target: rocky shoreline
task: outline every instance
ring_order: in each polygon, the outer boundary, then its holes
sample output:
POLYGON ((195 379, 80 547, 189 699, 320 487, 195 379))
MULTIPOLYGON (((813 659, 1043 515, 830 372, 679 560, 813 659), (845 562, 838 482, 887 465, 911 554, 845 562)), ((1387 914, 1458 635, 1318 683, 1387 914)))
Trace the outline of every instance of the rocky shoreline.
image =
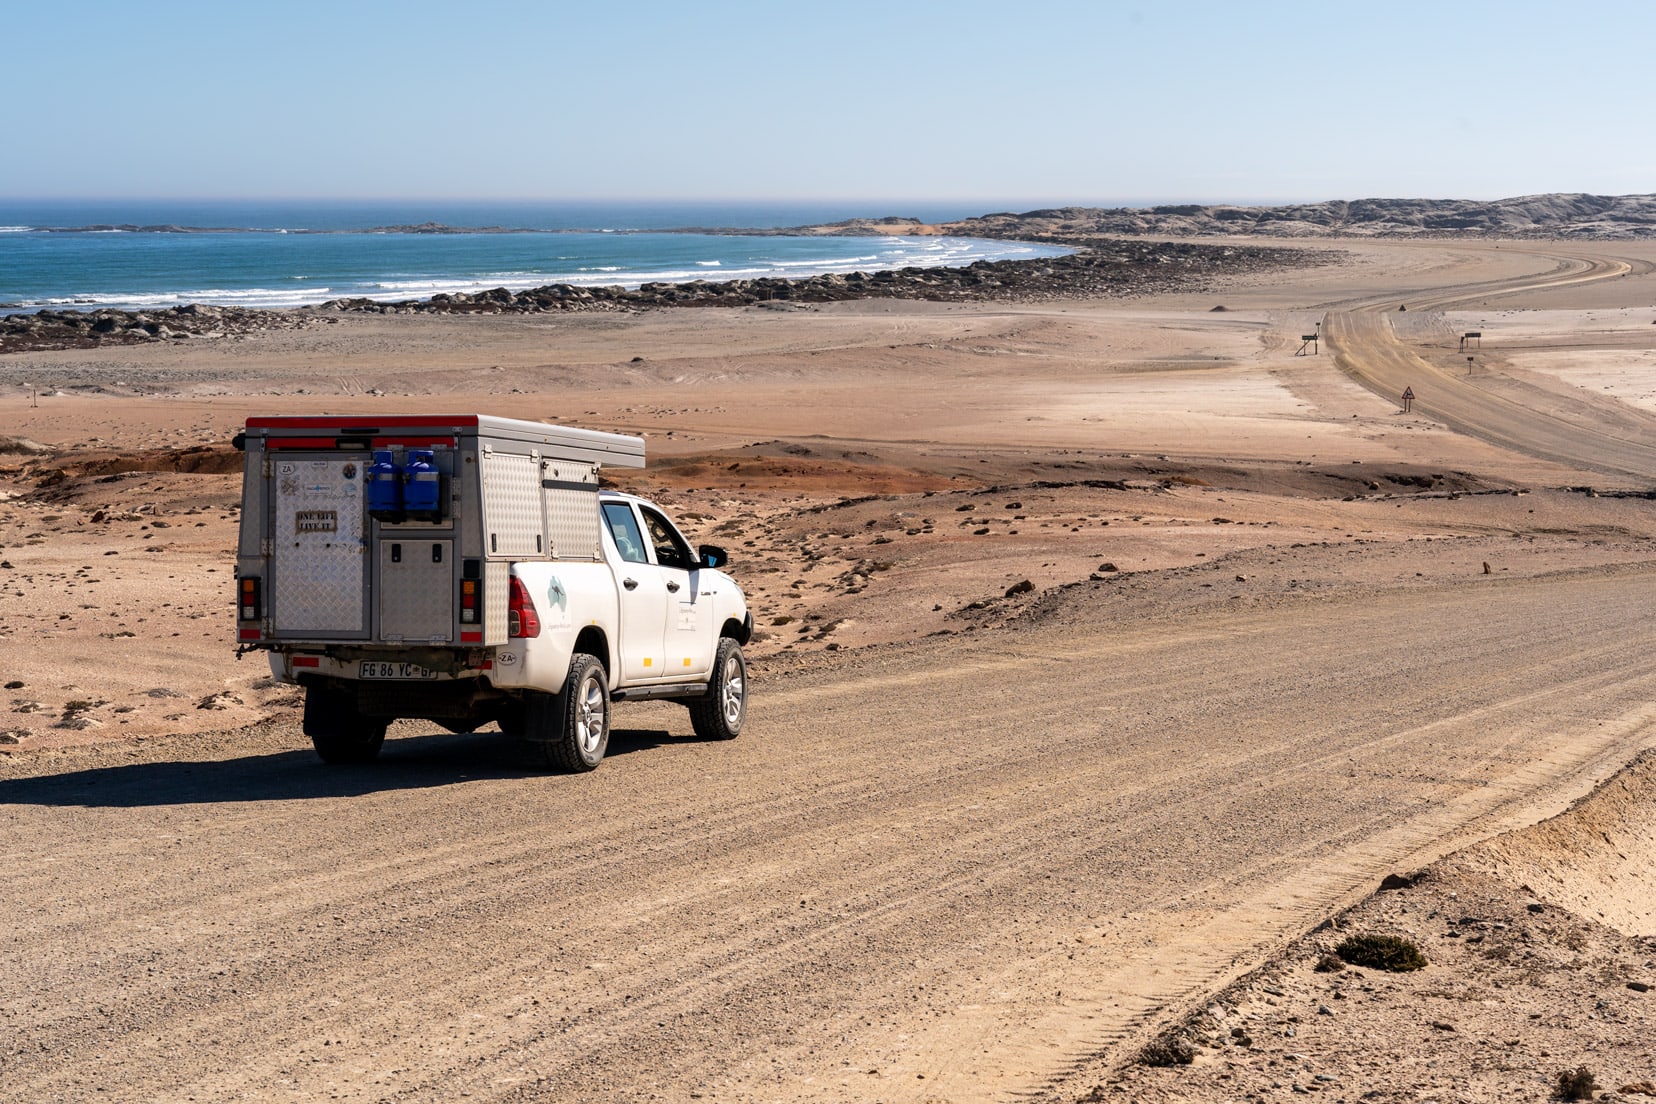
POLYGON ((556 284, 515 292, 502 287, 473 294, 440 294, 429 299, 385 302, 363 298, 331 300, 315 308, 257 309, 194 304, 151 311, 97 310, 51 310, 0 317, 0 353, 223 337, 263 329, 304 327, 343 313, 410 314, 483 314, 645 310, 673 307, 728 307, 818 303, 877 298, 1023 302, 1117 297, 1204 289, 1219 277, 1338 262, 1331 253, 1279 247, 1101 239, 1088 241, 1071 255, 1033 260, 981 262, 958 268, 908 268, 870 273, 828 274, 795 279, 768 278, 715 282, 647 283, 636 289, 556 284))
POLYGON ((557 284, 516 292, 500 288, 473 294, 438 295, 426 300, 388 303, 365 299, 331 300, 319 309, 376 313, 531 313, 547 311, 651 309, 665 307, 729 307, 784 303, 804 304, 878 298, 896 298, 941 301, 1047 301, 1055 299, 1117 297, 1201 288, 1217 276, 1330 263, 1328 253, 1258 246, 1217 246, 1178 242, 1111 241, 1060 257, 1011 261, 981 261, 962 267, 909 267, 889 271, 822 274, 798 279, 766 278, 676 283, 651 282, 634 289, 557 284))

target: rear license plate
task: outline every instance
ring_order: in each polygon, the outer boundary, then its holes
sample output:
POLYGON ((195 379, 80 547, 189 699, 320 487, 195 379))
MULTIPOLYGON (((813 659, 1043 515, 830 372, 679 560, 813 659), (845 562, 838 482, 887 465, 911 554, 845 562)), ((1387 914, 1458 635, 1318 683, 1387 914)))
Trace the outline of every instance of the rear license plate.
POLYGON ((414 663, 381 661, 360 661, 359 678, 363 680, 410 680, 433 679, 437 677, 436 672, 414 663))

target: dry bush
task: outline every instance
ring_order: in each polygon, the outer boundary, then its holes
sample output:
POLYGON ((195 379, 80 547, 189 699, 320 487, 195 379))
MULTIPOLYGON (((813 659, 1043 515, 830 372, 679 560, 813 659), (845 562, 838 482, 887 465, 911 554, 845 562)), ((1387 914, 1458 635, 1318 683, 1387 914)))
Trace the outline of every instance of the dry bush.
POLYGON ((1170 1034, 1160 1037, 1149 1044, 1140 1052, 1140 1061, 1145 1065, 1157 1067, 1170 1067, 1176 1065, 1187 1065, 1193 1062, 1196 1054, 1194 1046, 1184 1038, 1170 1034))
POLYGON ((1335 947, 1335 953, 1351 965, 1395 972, 1405 972, 1423 968, 1428 962, 1415 943, 1403 937, 1386 935, 1358 935, 1349 937, 1335 947))
POLYGON ((1596 1080, 1591 1072, 1583 1065, 1573 1070, 1560 1071, 1557 1080, 1557 1097, 1566 1100, 1590 1100, 1597 1088, 1596 1080))

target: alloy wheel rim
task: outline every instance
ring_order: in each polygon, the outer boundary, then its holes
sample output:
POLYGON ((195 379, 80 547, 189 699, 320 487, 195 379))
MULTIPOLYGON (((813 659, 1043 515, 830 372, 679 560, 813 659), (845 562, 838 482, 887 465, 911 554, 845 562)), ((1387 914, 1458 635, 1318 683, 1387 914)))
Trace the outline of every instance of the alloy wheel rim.
POLYGON ((577 738, 583 753, 590 754, 596 750, 603 736, 603 691, 595 678, 589 676, 582 684, 578 708, 577 729, 577 738))
POLYGON ((734 727, 741 719, 745 694, 745 686, 741 664, 735 656, 730 656, 726 662, 723 696, 723 710, 727 724, 734 727))

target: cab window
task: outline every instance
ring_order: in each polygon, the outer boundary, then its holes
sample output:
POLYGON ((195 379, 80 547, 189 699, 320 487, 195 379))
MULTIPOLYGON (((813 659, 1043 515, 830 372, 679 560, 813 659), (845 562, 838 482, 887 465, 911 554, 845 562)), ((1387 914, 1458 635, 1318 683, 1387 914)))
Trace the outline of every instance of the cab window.
POLYGON ((603 513, 619 554, 624 561, 636 563, 647 563, 648 559, 645 550, 645 544, 638 525, 630 506, 623 502, 609 502, 603 504, 603 513))
POLYGON ((640 510, 643 516, 656 557, 656 561, 660 566, 691 570, 698 566, 698 561, 676 529, 663 516, 648 508, 640 506, 640 510))

